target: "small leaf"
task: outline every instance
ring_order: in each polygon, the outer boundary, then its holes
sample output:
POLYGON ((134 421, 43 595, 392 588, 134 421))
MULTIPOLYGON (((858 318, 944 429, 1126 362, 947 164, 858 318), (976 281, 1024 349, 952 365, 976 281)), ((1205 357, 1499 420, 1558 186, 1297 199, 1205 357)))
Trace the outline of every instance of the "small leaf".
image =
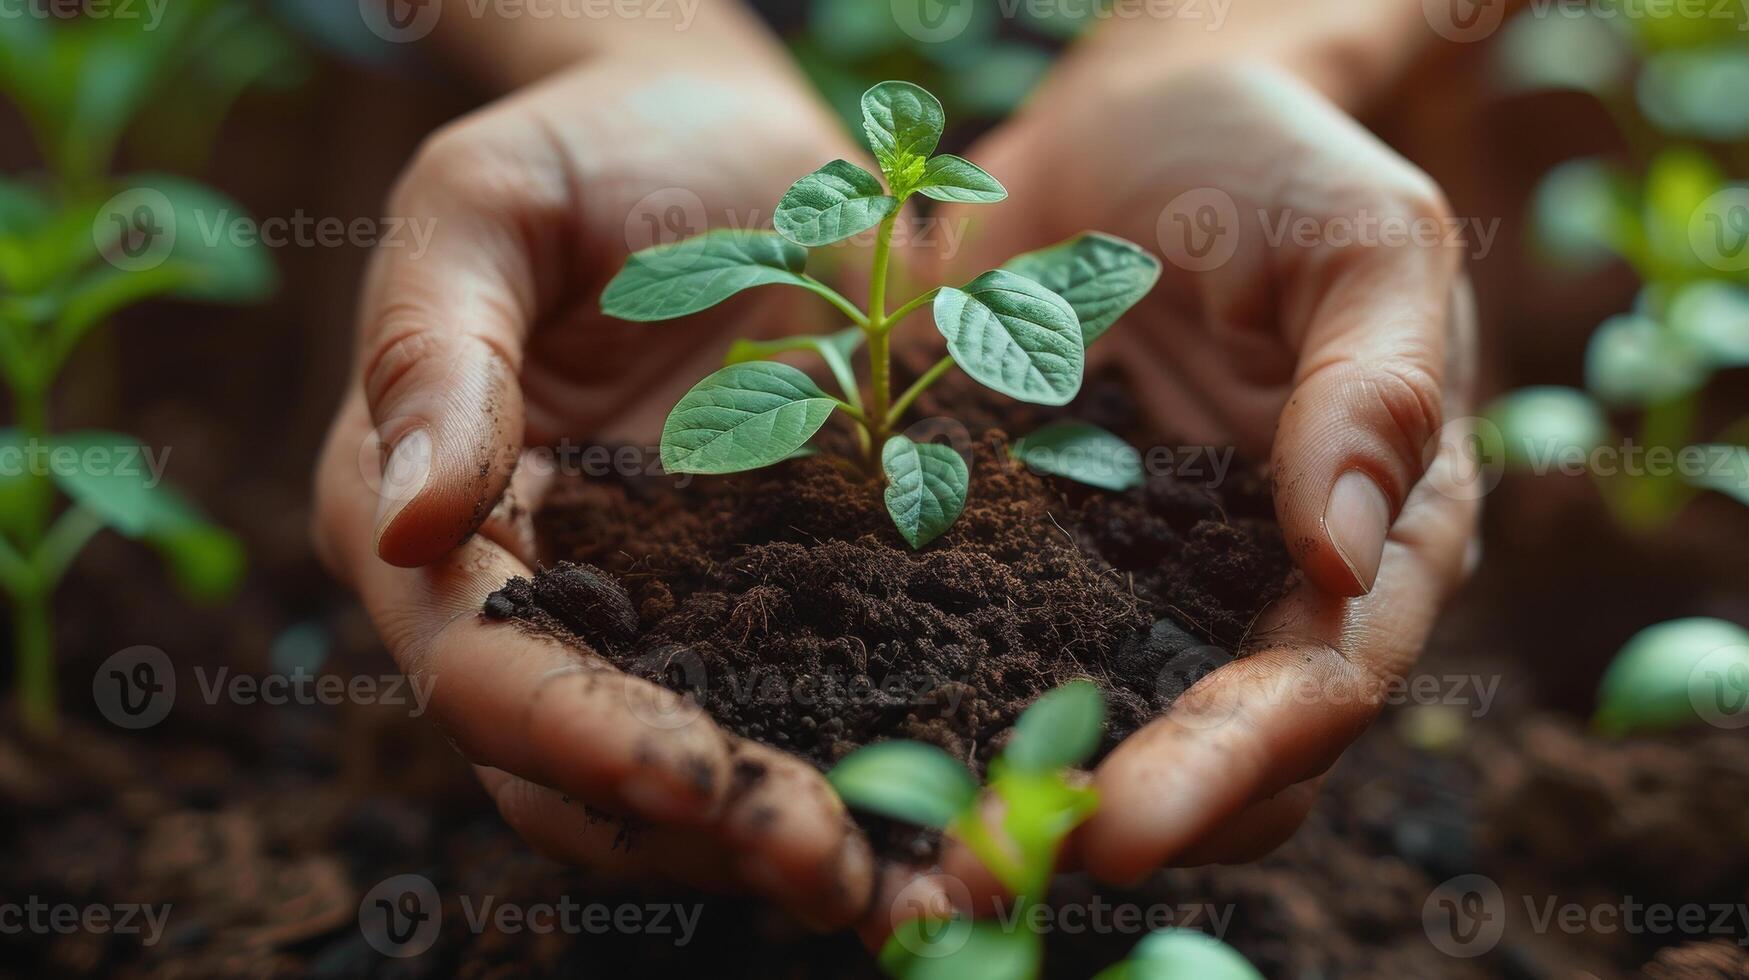
POLYGON ((1689 448, 1699 451, 1707 462, 1703 472, 1684 475, 1685 482, 1702 489, 1710 490, 1727 496, 1749 506, 1749 447, 1719 444, 1701 444, 1689 448))
POLYGON ((1634 256, 1640 249, 1640 222, 1633 205, 1637 194, 1624 174, 1607 162, 1596 159, 1576 159, 1558 165, 1540 179, 1533 196, 1533 221, 1540 250, 1556 264, 1577 268, 1593 267, 1612 255, 1634 256))
POLYGON ((885 494, 887 509, 900 533, 914 549, 923 547, 951 527, 963 511, 969 488, 969 473, 965 462, 952 447, 930 443, 918 444, 903 436, 893 436, 882 450, 882 465, 889 482, 885 494))
POLYGON ((1694 617, 1663 622, 1641 630, 1624 645, 1604 675, 1600 688, 1594 726, 1605 735, 1619 735, 1635 731, 1665 731, 1705 721, 1717 723, 1749 713, 1749 630, 1721 619, 1694 617))
POLYGON ((1199 980, 1263 980, 1263 975, 1238 952, 1218 939, 1196 930, 1181 928, 1167 928, 1153 932, 1138 943, 1127 962, 1126 980, 1180 980, 1193 977, 1199 980))
POLYGON ((1676 294, 1669 306, 1670 327, 1677 337, 1685 341, 1716 367, 1749 366, 1749 289, 1717 280, 1706 280, 1687 285, 1676 294))
POLYGON ((1097 687, 1089 681, 1075 681, 1047 693, 1025 711, 1016 722, 1013 736, 1002 756, 1006 766, 1020 772, 1045 772, 1082 764, 1097 750, 1103 735, 1105 712, 1104 700, 1097 687))
POLYGON ((1591 336, 1585 356, 1586 387, 1605 402, 1622 406, 1639 406, 1687 394, 1704 385, 1710 372, 1706 359, 1674 333, 1643 314, 1622 314, 1604 321, 1591 336))
POLYGON ((738 340, 733 344, 725 357, 724 366, 758 360, 769 360, 780 354, 802 350, 811 351, 821 357, 848 398, 856 404, 857 380, 850 362, 867 337, 859 327, 851 327, 833 334, 823 336, 803 335, 768 341, 738 340))
POLYGON ((757 468, 779 462, 804 445, 824 424, 838 403, 819 389, 806 374, 788 365, 764 361, 731 365, 711 374, 691 389, 676 405, 665 422, 659 450, 663 467, 670 473, 724 474, 757 468))
POLYGON ((973 163, 958 156, 944 154, 933 157, 927 161, 921 181, 915 190, 938 201, 966 203, 996 203, 1007 198, 1008 192, 995 178, 973 163))
POLYGON ((51 475, 63 492, 101 517, 105 524, 128 537, 141 538, 157 527, 181 519, 183 511, 160 485, 162 457, 152 458, 136 439, 116 433, 92 430, 56 436, 48 458, 51 475))
POLYGON ((1576 389, 1554 386, 1536 386, 1507 393, 1489 405, 1482 414, 1499 428, 1506 461, 1512 465, 1540 471, 1574 453, 1588 454, 1609 438, 1610 428, 1602 408, 1589 395, 1576 389))
POLYGON ((1026 927, 1005 929, 995 922, 956 918, 948 922, 912 918, 899 925, 882 949, 878 959, 885 973, 901 980, 1032 980, 1038 976, 1042 961, 1042 939, 1026 927))
POLYGON ((774 218, 774 227, 786 238, 803 246, 824 246, 846 239, 874 227, 897 209, 900 202, 886 194, 877 177, 843 160, 835 160, 794 183, 779 202, 774 218))
POLYGON ((767 284, 807 285, 802 275, 808 251, 773 232, 718 229, 678 242, 655 246, 635 253, 602 293, 602 312, 627 321, 648 322, 677 318, 709 308, 746 289, 767 284))
POLYGON ((1008 271, 987 271, 962 289, 942 288, 934 301, 935 321, 957 363, 978 382, 1024 402, 1061 406, 1074 398, 1081 386, 1086 361, 1080 321, 1067 301, 1035 281, 1008 271))
POLYGON ((1050 247, 1016 256, 1001 268, 1038 282, 1067 300, 1080 320, 1084 343, 1088 347, 1155 287, 1163 269, 1159 260, 1139 246, 1111 235, 1095 232, 1081 235, 1050 247))
POLYGON ((1140 486, 1146 481, 1140 454, 1120 437, 1089 423, 1067 420, 1049 424, 1016 442, 1010 453, 1032 470, 1052 474, 1103 489, 1120 493, 1140 486))
POLYGON ((827 775, 828 781, 848 806, 926 827, 943 828, 976 805, 978 785, 963 765, 934 746, 912 741, 889 741, 866 746, 845 757, 827 775))
POLYGON ((865 134, 894 194, 902 198, 913 190, 923 177, 927 159, 934 153, 945 127, 945 114, 940 102, 926 90, 909 82, 887 80, 865 91, 861 101, 865 134))

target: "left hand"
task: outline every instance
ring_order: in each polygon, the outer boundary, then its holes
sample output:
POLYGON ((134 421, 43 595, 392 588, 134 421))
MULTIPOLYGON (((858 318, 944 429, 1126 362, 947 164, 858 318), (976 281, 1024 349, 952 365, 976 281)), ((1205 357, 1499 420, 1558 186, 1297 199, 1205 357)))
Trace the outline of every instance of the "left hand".
MULTIPOLYGON (((1230 63, 1096 92, 1059 90, 969 153, 1012 191, 1005 207, 953 211, 974 228, 944 282, 959 282, 1016 254, 1090 230, 1107 231, 1165 253, 1166 273, 1156 290, 1092 351, 1120 361, 1160 433, 1226 446, 1273 464, 1277 517, 1305 583, 1264 615, 1249 655, 1207 677, 1164 716, 1118 747, 1095 772, 1102 808, 1072 839, 1065 860, 1110 881, 1133 882, 1161 865, 1248 861, 1287 839, 1306 816, 1323 773, 1378 714, 1385 687, 1410 671, 1441 604, 1462 580, 1478 504, 1451 481, 1460 442, 1443 421, 1467 415, 1474 362, 1474 314, 1447 206, 1433 182, 1300 80, 1270 67, 1230 63), (1365 244, 1340 233, 1342 220, 1438 231, 1432 244, 1365 244)), ((963 849, 948 855, 946 870, 988 897, 996 887, 963 849)))

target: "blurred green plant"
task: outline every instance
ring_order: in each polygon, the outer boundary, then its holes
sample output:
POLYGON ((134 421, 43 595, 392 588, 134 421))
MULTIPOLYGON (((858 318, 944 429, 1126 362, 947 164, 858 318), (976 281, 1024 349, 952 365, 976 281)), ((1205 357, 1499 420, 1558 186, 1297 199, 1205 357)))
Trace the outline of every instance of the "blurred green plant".
POLYGON ((909 78, 938 95, 951 118, 976 121, 999 119, 1017 107, 1049 69, 1055 47, 1081 33, 1097 15, 1101 0, 1069 5, 1020 3, 1012 6, 1019 16, 1006 25, 1000 0, 812 0, 805 28, 790 38, 791 54, 852 132, 861 131, 860 96, 866 89, 886 78, 909 78))
POLYGON ((1484 411, 1502 435, 1508 465, 1539 470, 1564 459, 1587 459, 1602 446, 1637 446, 1640 453, 1670 453, 1672 466, 1619 468, 1606 474, 1586 465, 1612 512, 1625 527, 1644 530, 1664 526, 1701 492, 1711 490, 1749 501, 1749 418, 1703 434, 1698 409, 1704 390, 1720 371, 1749 366, 1749 184, 1749 99, 1749 21, 1740 5, 1637 7, 1633 17, 1614 4, 1615 15, 1523 12, 1508 26, 1499 48, 1501 76, 1508 88, 1521 91, 1558 89, 1590 93, 1611 113, 1627 145, 1624 157, 1568 160, 1545 176, 1534 197, 1532 223, 1541 254, 1558 266, 1582 272, 1616 260, 1630 266, 1643 286, 1633 310, 1602 322, 1590 339, 1584 364, 1585 388, 1537 387, 1508 393, 1484 411))
POLYGON ((243 548, 231 534, 205 521, 185 498, 157 482, 162 462, 129 436, 104 431, 52 432, 50 392, 79 343, 126 307, 157 297, 223 303, 259 302, 275 289, 275 271, 264 250, 196 232, 224 216, 245 216, 233 201, 193 181, 162 174, 107 176, 124 136, 185 154, 210 136, 239 93, 262 80, 295 78, 297 53, 250 4, 231 0, 182 0, 136 17, 54 17, 28 0, 16 16, 0 17, 0 94, 17 107, 35 138, 47 172, 0 178, 0 370, 13 401, 13 427, 0 429, 0 585, 12 600, 17 692, 25 725, 38 732, 52 731, 57 713, 50 600, 72 562, 95 534, 106 527, 157 549, 184 591, 196 598, 217 598, 231 591, 244 569, 243 548))

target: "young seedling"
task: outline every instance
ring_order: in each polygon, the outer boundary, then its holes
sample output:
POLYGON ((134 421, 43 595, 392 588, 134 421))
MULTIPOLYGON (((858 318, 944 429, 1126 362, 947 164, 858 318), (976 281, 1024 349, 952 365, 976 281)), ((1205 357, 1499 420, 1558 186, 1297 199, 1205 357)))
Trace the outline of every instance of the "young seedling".
POLYGON ((276 62, 269 25, 234 5, 194 0, 173 6, 149 37, 127 18, 76 19, 62 24, 31 16, 0 18, 0 89, 29 122, 50 172, 37 178, 0 178, 0 372, 13 401, 13 426, 0 429, 0 588, 9 596, 21 720, 35 732, 49 732, 57 717, 50 602, 70 565, 95 534, 107 527, 159 550, 183 589, 200 598, 223 594, 241 574, 242 548, 229 533, 204 521, 185 499, 157 482, 152 455, 129 436, 99 431, 55 433, 50 428, 50 393, 73 351, 120 310, 157 296, 216 302, 244 302, 262 298, 274 288, 274 269, 261 249, 237 247, 222 237, 206 243, 197 229, 243 211, 222 195, 189 181, 160 174, 112 180, 105 173, 124 131, 152 106, 152 98, 192 85, 209 91, 178 105, 226 108, 221 93, 235 95, 276 62), (250 59, 216 56, 248 50, 250 59))
MULTIPOLYGON (((887 508, 902 537, 919 549, 946 531, 964 510, 970 477, 963 458, 946 446, 912 442, 898 428, 916 399, 957 365, 981 385, 1036 405, 1066 405, 1082 385, 1086 348, 1152 289, 1161 272, 1159 261, 1135 244, 1093 232, 1040 251, 1024 254, 957 287, 934 287, 890 309, 886 298, 893 231, 903 207, 915 194, 941 202, 996 203, 1008 195, 996 178, 962 157, 934 153, 946 123, 941 103, 913 83, 888 81, 869 89, 862 97, 864 129, 885 181, 848 161, 834 160, 796 182, 776 205, 775 232, 720 230, 635 253, 603 292, 601 307, 608 315, 645 323, 701 312, 750 287, 780 284, 812 291, 840 310, 852 326, 835 334, 736 344, 723 367, 694 386, 671 411, 661 435, 660 457, 667 471, 721 475, 773 465, 799 453, 835 412, 856 425, 868 467, 885 473, 887 508), (875 229, 868 300, 862 308, 805 271, 809 248, 838 242, 875 229), (891 377, 891 334, 909 315, 929 305, 949 353, 895 397, 891 377), (801 370, 766 358, 790 351, 809 352, 823 360, 839 392, 829 395, 801 370), (869 353, 866 386, 855 374, 852 357, 865 344, 869 353)), ((1100 471, 1090 482, 1105 486, 1122 480, 1100 471)))
POLYGON ((1105 718, 1104 700, 1093 684, 1079 680, 1046 694, 1019 717, 1007 748, 990 764, 988 790, 1002 806, 999 833, 985 821, 978 785, 961 763, 934 746, 904 740, 866 746, 843 759, 828 775, 830 783, 849 807, 948 832, 961 841, 1017 899, 1013 920, 1027 928, 1004 929, 996 922, 956 919, 946 924, 914 918, 899 926, 881 953, 882 966, 895 977, 960 976, 1020 978, 1037 976, 1042 958, 1042 938, 1030 930, 1030 908, 1044 899, 1062 843, 1098 806, 1097 792, 1068 771, 1089 759, 1100 746, 1105 718))

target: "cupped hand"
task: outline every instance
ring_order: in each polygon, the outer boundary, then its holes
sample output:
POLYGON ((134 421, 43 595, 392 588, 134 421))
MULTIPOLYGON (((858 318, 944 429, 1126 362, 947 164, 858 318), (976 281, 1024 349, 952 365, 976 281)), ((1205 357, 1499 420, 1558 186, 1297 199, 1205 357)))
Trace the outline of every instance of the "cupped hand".
POLYGON ((613 670, 601 658, 480 619, 485 597, 534 563, 527 520, 552 472, 527 457, 565 438, 649 444, 667 410, 689 385, 718 365, 727 338, 806 329, 819 300, 768 289, 684 322, 652 325, 607 320, 595 308, 600 289, 635 249, 721 226, 763 226, 792 177, 852 151, 838 129, 775 58, 725 51, 671 67, 646 57, 627 64, 606 57, 544 82, 448 127, 427 141, 393 195, 390 213, 428 224, 433 234, 424 251, 384 248, 375 255, 363 295, 353 376, 319 464, 315 539, 328 566, 359 595, 401 669, 434 688, 432 714, 479 773, 509 824, 536 846, 574 863, 765 895, 821 926, 843 926, 867 906, 878 873, 867 844, 819 774, 796 758, 726 735, 705 716, 689 717, 672 694, 613 670), (586 806, 640 822, 622 847, 619 821, 597 819, 586 806))
MULTIPOLYGON (((1096 770, 1102 808, 1073 838, 1066 858, 1111 881, 1132 882, 1161 865, 1250 860, 1285 840, 1306 816, 1321 775, 1373 720, 1390 685, 1410 671, 1440 605, 1463 577, 1479 496, 1463 465, 1461 425, 1445 425, 1466 415, 1474 354, 1474 317, 1447 206, 1431 181, 1305 84, 1270 67, 1226 65, 1099 86, 1066 83, 969 154, 1005 183, 1012 195, 1002 208, 963 210, 948 218, 971 222, 968 253, 948 258, 951 282, 1085 230, 1107 231, 1146 246, 1166 259, 1162 283, 1091 351, 1119 361, 1162 435, 1236 448, 1272 465, 1278 521, 1305 581, 1255 626, 1247 656, 1207 677, 1164 716, 1119 746, 1096 770)), ((966 852, 949 855, 948 871, 987 893, 995 888, 966 852)))

